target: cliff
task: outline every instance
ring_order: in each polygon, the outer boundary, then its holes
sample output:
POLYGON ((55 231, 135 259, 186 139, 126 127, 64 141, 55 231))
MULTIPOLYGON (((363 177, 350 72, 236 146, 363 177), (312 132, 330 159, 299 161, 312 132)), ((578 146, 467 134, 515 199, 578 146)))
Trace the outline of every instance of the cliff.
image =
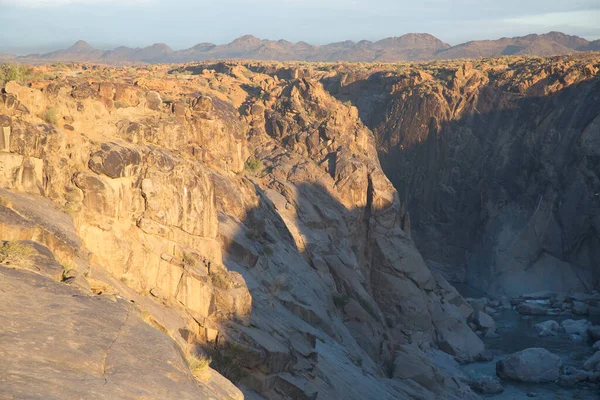
POLYGON ((593 55, 544 59, 528 58, 495 59, 441 64, 432 63, 398 72, 385 69, 362 75, 350 72, 327 78, 331 89, 341 101, 348 99, 358 106, 362 119, 376 134, 383 169, 399 191, 402 205, 410 214, 414 240, 430 267, 443 272, 452 282, 465 283, 482 291, 512 296, 540 290, 590 290, 596 288, 600 277, 597 262, 600 256, 599 216, 600 198, 598 151, 600 107, 597 98, 600 87, 598 58, 593 55))
MULTIPOLYGON (((71 297, 51 314, 62 317, 62 309, 79 309, 66 320, 42 318, 56 335, 66 332, 65 349, 88 349, 103 325, 114 342, 97 350, 107 354, 102 368, 81 356, 76 369, 89 381, 108 383, 93 389, 100 396, 112 396, 111 388, 119 387, 121 398, 136 398, 146 393, 172 393, 171 382, 182 382, 180 396, 228 398, 380 398, 476 398, 464 381, 456 379, 435 360, 470 362, 485 356, 483 343, 466 323, 473 310, 443 277, 430 271, 415 246, 396 191, 379 166, 374 134, 360 121, 357 109, 333 98, 319 81, 324 73, 307 68, 229 64, 207 64, 177 68, 109 69, 83 65, 48 80, 6 84, 0 108, 2 130, 0 160, 2 240, 6 240, 2 271, 11 281, 10 306, 41 313, 52 301, 71 297), (148 364, 126 340, 150 344, 148 336, 174 351, 157 352, 148 364), (46 255, 50 269, 31 251, 22 250, 32 246, 46 255), (41 301, 15 296, 19 290, 32 290, 41 301), (111 358, 117 343, 124 343, 119 358, 111 358), (210 357, 211 367, 200 365, 210 357), (115 306, 103 299, 116 298, 115 306)), ((65 384, 71 377, 56 372, 65 357, 41 343, 48 339, 41 332, 28 339, 40 347, 48 367, 33 375, 24 374, 10 387, 13 395, 46 393, 50 389, 61 398, 77 397, 65 384)), ((2 346, 24 358, 33 357, 29 349, 14 345, 19 333, 12 330, 2 346)), ((16 364, 4 364, 3 375, 16 375, 16 364)), ((3 314, 6 324, 17 317, 3 314)))

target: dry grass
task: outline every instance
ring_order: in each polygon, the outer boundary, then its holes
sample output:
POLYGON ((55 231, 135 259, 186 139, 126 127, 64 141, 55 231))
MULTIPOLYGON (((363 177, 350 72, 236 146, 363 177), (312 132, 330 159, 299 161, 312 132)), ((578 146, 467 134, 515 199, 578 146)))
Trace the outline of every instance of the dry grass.
POLYGON ((212 361, 211 357, 200 356, 200 358, 197 358, 191 355, 187 357, 187 359, 190 369, 194 375, 198 375, 204 373, 209 367, 212 361))
POLYGON ((5 242, 0 249, 0 257, 5 258, 17 259, 21 259, 30 257, 33 253, 33 249, 31 247, 24 245, 20 243, 10 242, 5 242))

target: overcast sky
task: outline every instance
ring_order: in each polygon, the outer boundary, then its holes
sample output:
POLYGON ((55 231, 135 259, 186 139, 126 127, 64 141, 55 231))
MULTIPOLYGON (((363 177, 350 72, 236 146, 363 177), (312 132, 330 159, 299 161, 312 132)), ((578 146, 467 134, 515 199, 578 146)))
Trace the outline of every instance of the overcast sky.
POLYGON ((303 40, 313 44, 321 44, 349 39, 358 41, 362 39, 375 40, 411 32, 428 32, 453 45, 470 40, 495 38, 545 32, 556 30, 593 40, 600 38, 600 0, 411 0, 222 0, 218 1, 196 0, 0 0, 0 51, 21 54, 66 47, 82 38, 98 48, 112 48, 118 45, 137 47, 163 42, 175 49, 187 48, 201 42, 226 43, 241 35, 248 34, 267 39, 303 40))

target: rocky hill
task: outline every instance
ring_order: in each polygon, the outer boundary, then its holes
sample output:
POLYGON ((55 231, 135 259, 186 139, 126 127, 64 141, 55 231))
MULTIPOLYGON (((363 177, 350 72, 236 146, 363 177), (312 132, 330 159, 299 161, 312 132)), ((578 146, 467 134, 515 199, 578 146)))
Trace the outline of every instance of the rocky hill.
POLYGON ((495 333, 482 308, 464 300, 447 279, 512 296, 539 289, 590 291, 598 287, 598 145, 598 58, 591 55, 540 59, 518 57, 438 64, 287 64, 240 62, 114 68, 85 64, 34 67, 21 82, 8 81, 0 94, 0 298, 0 352, 12 361, 0 363, 2 391, 12 397, 103 398, 334 399, 477 399, 482 383, 460 372, 459 364, 491 359, 480 337, 495 333))
POLYGON ((557 32, 551 32, 543 35, 532 34, 523 37, 505 38, 494 40, 480 40, 452 46, 429 34, 423 33, 411 33, 374 42, 365 40, 357 42, 347 41, 322 45, 311 45, 305 42, 292 43, 284 40, 262 40, 250 35, 243 36, 228 44, 220 45, 209 43, 202 43, 187 49, 175 51, 165 44, 157 44, 142 48, 119 47, 113 50, 99 50, 80 40, 70 48, 45 54, 35 54, 18 58, 18 61, 36 64, 61 61, 106 63, 110 64, 155 63, 183 63, 207 60, 230 59, 295 61, 324 61, 377 62, 422 61, 437 59, 451 59, 521 55, 548 56, 598 50, 597 42, 589 42, 582 38, 557 32))

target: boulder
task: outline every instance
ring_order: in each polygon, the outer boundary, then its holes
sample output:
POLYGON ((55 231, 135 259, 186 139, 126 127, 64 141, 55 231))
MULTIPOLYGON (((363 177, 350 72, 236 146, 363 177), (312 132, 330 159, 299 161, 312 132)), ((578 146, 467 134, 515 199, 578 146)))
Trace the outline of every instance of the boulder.
POLYGON ((213 107, 213 102, 211 98, 207 96, 199 96, 193 103, 193 109, 195 112, 208 113, 212 111, 213 107))
POLYGON ((562 360, 556 355, 542 348, 531 348, 515 353, 496 363, 496 373, 502 379, 536 383, 556 381, 559 377, 560 369, 562 365, 562 360))
POLYGON ((593 355, 585 362, 583 366, 586 371, 591 371, 595 370, 600 363, 600 351, 598 351, 593 355))
POLYGON ((517 306, 517 310, 520 314, 527 315, 546 315, 548 311, 548 307, 542 304, 530 303, 524 302, 526 303, 522 303, 517 306))
POLYGON ((159 93, 155 91, 149 91, 146 95, 146 104, 149 109, 157 111, 161 109, 160 108, 163 102, 161 98, 159 93))
POLYGON ((593 346, 594 349, 600 350, 600 341, 597 341, 593 346))
POLYGON ((492 377, 484 376, 486 377, 477 378, 470 381, 469 385, 474 392, 481 394, 496 394, 503 393, 504 389, 501 384, 500 381, 492 377))
POLYGON ((572 310, 573 314, 578 315, 588 315, 589 311, 589 306, 585 303, 578 301, 574 301, 572 310))
POLYGON ((586 320, 579 320, 575 321, 575 320, 568 319, 563 321, 562 321, 561 325, 565 331, 566 335, 578 335, 582 337, 586 334, 590 323, 586 320))
POLYGON ((540 323, 539 323, 534 326, 538 334, 538 336, 542 337, 547 336, 555 336, 561 329, 560 325, 555 321, 554 320, 551 320, 540 323))
POLYGON ((592 340, 593 341, 599 341, 600 339, 600 325, 595 325, 593 326, 589 326, 587 330, 588 335, 592 340))
POLYGON ((486 332, 495 332, 496 328, 496 325, 494 320, 491 316, 484 312, 480 311, 475 313, 474 321, 478 328, 486 332))

